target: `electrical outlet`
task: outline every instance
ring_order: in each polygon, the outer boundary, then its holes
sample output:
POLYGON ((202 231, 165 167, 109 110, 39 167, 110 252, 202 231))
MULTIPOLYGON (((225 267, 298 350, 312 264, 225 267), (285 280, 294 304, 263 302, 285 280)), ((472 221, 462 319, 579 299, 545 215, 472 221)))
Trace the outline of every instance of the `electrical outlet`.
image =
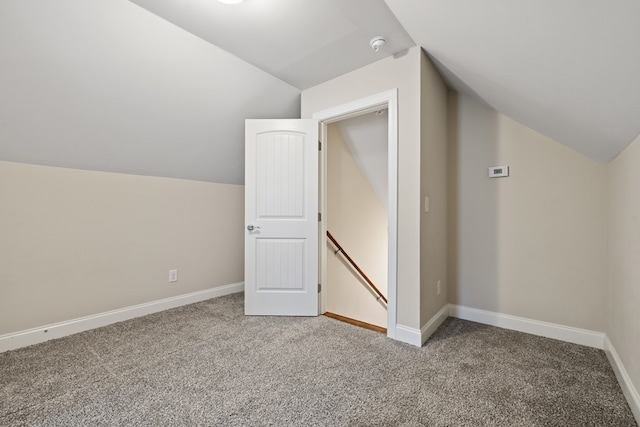
POLYGON ((177 282, 178 278, 178 270, 176 269, 172 269, 174 270, 169 270, 169 282, 177 282))
POLYGON ((438 280, 437 283, 437 295, 440 295, 441 293, 441 280, 438 280))

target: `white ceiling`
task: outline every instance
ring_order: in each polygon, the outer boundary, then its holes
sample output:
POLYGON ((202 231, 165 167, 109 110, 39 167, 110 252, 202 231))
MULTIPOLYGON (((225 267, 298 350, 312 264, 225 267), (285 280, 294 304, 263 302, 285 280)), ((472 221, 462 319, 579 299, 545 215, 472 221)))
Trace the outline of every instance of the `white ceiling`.
POLYGON ((412 37, 435 61, 440 71, 457 91, 479 99, 494 109, 602 163, 607 163, 640 134, 640 0, 420 0, 385 0, 412 37))
POLYGON ((426 50, 451 87, 600 162, 608 162, 640 133, 640 54, 640 1, 636 0, 248 0, 235 7, 212 0, 120 0, 0 0, 0 160, 76 168, 242 184, 244 172, 244 118, 300 117, 300 90, 402 50, 416 43, 426 50), (385 34, 390 42, 377 54, 368 46, 371 36, 385 34))
POLYGON ((415 45, 383 0, 247 0, 237 5, 226 5, 214 0, 130 0, 144 8, 300 89, 308 88, 415 45), (377 54, 369 46, 370 39, 381 34, 387 36, 388 42, 377 54))
POLYGON ((602 163, 608 162, 640 133, 640 56, 637 52, 640 41, 640 0, 518 0, 313 0, 248 0, 238 5, 225 5, 213 0, 131 0, 152 12, 245 60, 300 89, 306 88, 411 46, 411 38, 428 53, 450 86, 457 91, 477 99, 500 112, 602 163), (369 38, 378 34, 386 35, 391 43, 376 55, 368 46, 369 38))
POLYGON ((82 169, 240 184, 244 183, 244 118, 300 117, 300 94, 299 90, 217 47, 202 40, 125 0, 0 0, 0 160, 82 169))

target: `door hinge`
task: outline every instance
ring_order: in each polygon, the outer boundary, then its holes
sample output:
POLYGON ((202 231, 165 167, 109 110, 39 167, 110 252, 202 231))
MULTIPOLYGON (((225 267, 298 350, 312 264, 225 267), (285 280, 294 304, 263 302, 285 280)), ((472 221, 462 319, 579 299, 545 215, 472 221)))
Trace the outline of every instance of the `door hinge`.
POLYGON ((318 141, 318 150, 321 151, 322 147, 321 141, 318 141))
POLYGON ((318 293, 322 292, 321 291, 321 285, 319 282, 318 287, 318 293))
POLYGON ((319 211, 318 216, 318 222, 321 222, 321 214, 319 211))

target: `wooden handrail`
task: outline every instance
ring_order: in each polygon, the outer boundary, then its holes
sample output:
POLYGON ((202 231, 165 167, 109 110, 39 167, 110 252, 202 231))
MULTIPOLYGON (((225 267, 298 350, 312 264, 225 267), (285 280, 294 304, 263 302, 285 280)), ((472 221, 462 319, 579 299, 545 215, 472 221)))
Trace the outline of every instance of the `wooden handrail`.
POLYGON ((387 299, 372 282, 353 260, 344 250, 342 247, 331 234, 327 229, 327 236, 336 247, 337 249, 336 253, 341 252, 346 259, 365 281, 378 296, 378 300, 382 299, 385 304, 387 304, 387 299))

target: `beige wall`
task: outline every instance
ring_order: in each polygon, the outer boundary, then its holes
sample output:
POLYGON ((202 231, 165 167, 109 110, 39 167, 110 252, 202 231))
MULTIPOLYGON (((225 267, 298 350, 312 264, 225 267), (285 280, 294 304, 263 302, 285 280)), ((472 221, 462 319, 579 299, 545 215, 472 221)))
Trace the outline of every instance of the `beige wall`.
POLYGON ((607 248, 606 231, 606 190, 605 167, 466 97, 453 95, 450 101, 450 211, 449 303, 597 331, 605 331, 606 267, 607 248), (510 165, 510 177, 494 179, 487 178, 487 167, 496 165, 510 165))
POLYGON ((640 391, 640 311, 638 307, 640 302, 640 136, 607 166, 608 190, 608 208, 609 280, 609 300, 607 334, 621 359, 636 389, 640 391))
POLYGON ((420 69, 421 51, 418 46, 401 55, 386 58, 357 70, 303 91, 302 96, 302 118, 309 118, 314 113, 378 93, 396 88, 398 89, 398 109, 399 113, 398 130, 398 251, 397 278, 397 323, 412 328, 420 329, 420 205, 420 120, 420 69))
MULTIPOLYGON (((387 297, 387 246, 387 214, 372 188, 351 153, 346 146, 336 125, 328 125, 327 163, 327 227, 335 238, 382 293, 387 297)), ((326 310, 330 312, 383 327, 387 326, 387 312, 385 307, 340 254, 334 256, 334 246, 327 241, 327 259, 326 310)))
POLYGON ((421 251, 421 294, 420 298, 421 326, 425 325, 437 312, 447 304, 447 144, 447 89, 434 67, 422 51, 420 68, 421 72, 421 171, 420 192, 422 201, 427 195, 429 199, 429 212, 421 211, 420 229, 421 251), (441 294, 437 294, 437 280, 441 280, 441 294))
POLYGON ((243 186, 78 170, 4 162, 0 162, 0 272, 0 335, 236 282, 243 281, 243 186), (174 284, 168 284, 168 269, 179 269, 179 281, 174 284))

